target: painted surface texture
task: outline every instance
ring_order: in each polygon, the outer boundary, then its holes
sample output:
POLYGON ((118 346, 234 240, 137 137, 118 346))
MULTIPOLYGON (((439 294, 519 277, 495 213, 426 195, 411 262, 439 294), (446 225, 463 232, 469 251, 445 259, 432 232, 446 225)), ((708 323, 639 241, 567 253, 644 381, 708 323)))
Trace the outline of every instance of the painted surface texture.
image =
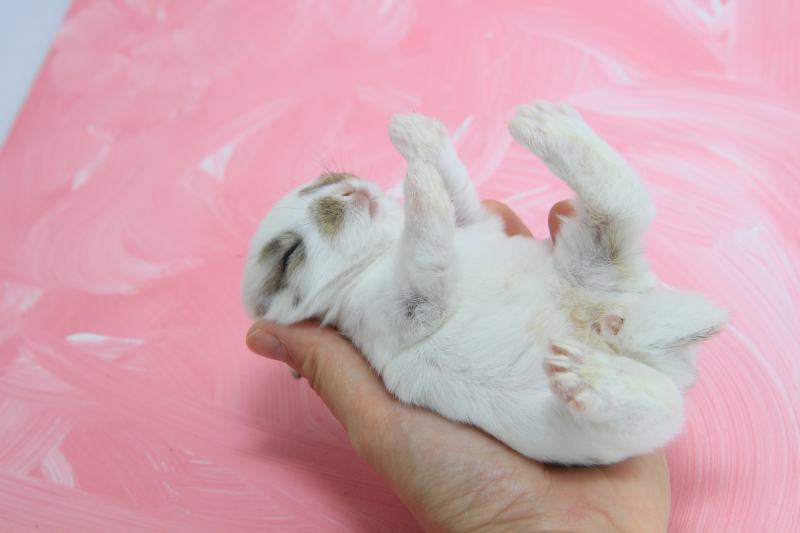
POLYGON ((412 531, 418 528, 394 495, 350 449, 345 435, 308 387, 277 365, 248 354, 242 341, 248 322, 238 302, 243 253, 260 216, 284 193, 328 167, 346 169, 392 188, 401 181, 404 165, 387 140, 386 127, 390 113, 415 110, 439 116, 458 137, 458 146, 484 196, 505 200, 543 237, 547 210, 569 191, 506 134, 504 121, 515 104, 535 98, 567 99, 644 175, 660 212, 648 242, 655 269, 668 283, 707 292, 731 311, 731 327, 701 350, 701 378, 691 393, 686 433, 668 448, 673 485, 673 532, 797 532, 800 515, 800 352, 799 204, 800 196, 800 3, 793 0, 399 2, 177 2, 75 2, 0 158, 0 530, 141 531, 412 531))

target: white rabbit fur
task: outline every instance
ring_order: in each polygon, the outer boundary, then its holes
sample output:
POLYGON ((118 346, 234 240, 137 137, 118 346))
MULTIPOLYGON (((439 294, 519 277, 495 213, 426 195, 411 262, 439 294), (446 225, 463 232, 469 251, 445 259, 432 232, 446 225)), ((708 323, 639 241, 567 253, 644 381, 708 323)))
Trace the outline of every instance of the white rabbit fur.
POLYGON ((243 299, 252 316, 288 324, 312 317, 335 326, 357 346, 393 394, 403 402, 429 408, 450 419, 478 426, 520 453, 541 461, 569 464, 608 464, 662 447, 679 432, 683 421, 683 394, 695 377, 695 345, 720 329, 726 315, 701 295, 659 288, 643 254, 643 234, 654 212, 637 174, 569 106, 541 101, 519 107, 509 127, 513 137, 539 157, 577 193, 576 218, 564 219, 555 246, 529 238, 505 236, 501 219, 484 211, 443 125, 423 115, 394 116, 389 137, 409 163, 403 207, 382 193, 376 185, 347 174, 328 174, 283 198, 266 217, 254 236, 244 275, 243 299))

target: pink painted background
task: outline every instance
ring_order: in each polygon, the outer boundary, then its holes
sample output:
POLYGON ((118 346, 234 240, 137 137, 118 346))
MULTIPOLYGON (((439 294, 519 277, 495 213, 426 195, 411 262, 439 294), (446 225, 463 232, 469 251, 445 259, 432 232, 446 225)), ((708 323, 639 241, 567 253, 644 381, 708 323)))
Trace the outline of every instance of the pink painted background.
POLYGON ((487 2, 393 1, 352 3, 319 1, 183 2, 85 0, 74 3, 0 157, 0 529, 66 531, 414 531, 418 527, 388 487, 355 455, 341 429, 304 382, 292 380, 283 367, 248 354, 242 341, 248 322, 238 302, 243 253, 260 216, 283 194, 328 166, 347 169, 391 188, 401 181, 404 166, 385 135, 390 113, 415 110, 439 116, 458 137, 458 146, 484 196, 505 200, 543 237, 548 207, 569 193, 541 164, 512 143, 503 122, 515 104, 535 98, 567 99, 642 172, 660 210, 648 246, 655 268, 668 283, 707 292, 731 311, 730 327, 701 350, 701 378, 691 393, 687 430, 669 449, 673 491, 673 532, 791 532, 800 530, 800 349, 800 215, 800 4, 794 0, 683 0, 487 2))

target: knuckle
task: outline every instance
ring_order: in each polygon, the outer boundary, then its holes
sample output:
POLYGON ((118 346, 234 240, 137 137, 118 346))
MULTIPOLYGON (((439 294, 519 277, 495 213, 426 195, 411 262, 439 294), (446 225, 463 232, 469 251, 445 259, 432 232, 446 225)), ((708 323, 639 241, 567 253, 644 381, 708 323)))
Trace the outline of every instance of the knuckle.
POLYGON ((319 394, 322 383, 322 375, 324 371, 324 347, 319 343, 312 343, 306 350, 304 355, 297 365, 297 367, 302 376, 305 377, 313 389, 319 394))

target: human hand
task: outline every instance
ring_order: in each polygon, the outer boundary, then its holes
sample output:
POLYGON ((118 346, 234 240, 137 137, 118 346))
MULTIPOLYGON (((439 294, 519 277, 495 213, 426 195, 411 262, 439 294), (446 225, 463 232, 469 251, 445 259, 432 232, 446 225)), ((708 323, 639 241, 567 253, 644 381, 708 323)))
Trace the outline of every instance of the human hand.
MULTIPOLYGON (((310 322, 286 327, 258 321, 248 330, 247 345, 255 353, 284 362, 306 379, 345 429, 356 451, 384 477, 427 531, 523 530, 528 531, 647 532, 666 531, 670 504, 669 477, 663 452, 632 458, 615 465, 586 468, 567 468, 538 463, 517 453, 478 429, 446 420, 433 412, 402 404, 392 397, 358 351, 336 331, 310 322)), ((503 217, 508 235, 532 235, 522 222, 506 205, 489 200, 483 205, 503 217)), ((550 211, 549 224, 552 239, 556 239, 561 216, 575 215, 570 202, 560 202, 550 211)))

